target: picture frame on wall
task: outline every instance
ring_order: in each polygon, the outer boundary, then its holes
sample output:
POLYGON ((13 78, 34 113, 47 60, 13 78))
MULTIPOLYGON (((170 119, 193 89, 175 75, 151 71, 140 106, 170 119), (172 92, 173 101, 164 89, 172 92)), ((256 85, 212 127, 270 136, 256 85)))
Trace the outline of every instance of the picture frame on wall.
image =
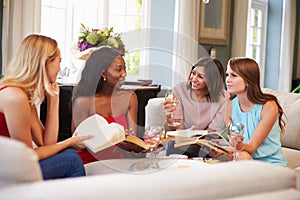
POLYGON ((229 41, 230 18, 230 8, 231 0, 211 0, 207 3, 203 3, 201 0, 200 7, 199 32, 199 44, 224 45, 228 45, 229 41))

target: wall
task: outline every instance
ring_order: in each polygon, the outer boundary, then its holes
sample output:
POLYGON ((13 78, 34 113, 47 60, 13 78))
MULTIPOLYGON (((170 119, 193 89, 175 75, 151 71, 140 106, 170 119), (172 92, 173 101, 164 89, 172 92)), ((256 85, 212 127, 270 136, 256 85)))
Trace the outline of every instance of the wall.
MULTIPOLYGON (((221 62, 223 64, 224 70, 226 70, 226 66, 228 61, 231 57, 231 46, 232 40, 233 20, 234 6, 234 2, 233 0, 231 1, 230 16, 230 21, 229 38, 229 44, 225 46, 216 45, 214 46, 217 50, 217 57, 221 62)), ((199 44, 199 46, 202 46, 208 53, 212 45, 200 44, 199 44)), ((199 57, 202 57, 201 52, 199 52, 199 57)))
POLYGON ((273 0, 269 0, 268 17, 267 40, 266 49, 265 80, 265 87, 271 88, 274 89, 278 89, 279 71, 280 56, 281 36, 281 31, 282 11, 283 1, 273 0))
POLYGON ((149 78, 162 85, 170 86, 172 81, 172 73, 170 73, 172 68, 172 61, 173 39, 175 3, 175 0, 151 0, 151 29, 151 33, 150 44, 151 48, 149 58, 150 63, 149 66, 149 78))
POLYGON ((293 79, 297 79, 300 80, 300 41, 299 43, 300 35, 300 1, 296 1, 296 26, 295 41, 295 45, 294 52, 298 52, 298 54, 296 53, 294 54, 293 73, 293 79))
MULTIPOLYGON (((280 55, 281 35, 281 28, 283 0, 269 0, 268 20, 267 36, 266 51, 264 87, 268 87, 274 89, 278 89, 280 55)), ((166 0, 162 1, 156 0, 152 0, 151 16, 151 27, 159 27, 165 29, 173 30, 174 18, 175 0, 166 0)), ((171 85, 171 77, 167 75, 172 63, 172 57, 171 52, 164 51, 166 52, 151 51, 150 60, 152 64, 149 74, 151 78, 156 81, 168 86, 171 85)), ((231 44, 233 39, 232 36, 233 23, 234 1, 232 0, 231 3, 230 36, 228 46, 215 46, 217 50, 217 57, 223 64, 225 69, 229 58, 231 57, 231 44)), ((299 33, 300 9, 300 2, 297 0, 297 22, 295 44, 293 79, 300 78, 299 38, 300 32, 299 33)), ((208 52, 212 45, 199 44, 199 57, 203 56, 203 48, 208 52)), ((168 39, 170 49, 172 49, 172 34, 168 39)))
MULTIPOLYGON (((149 78, 162 85, 171 86, 172 80, 171 74, 172 64, 173 36, 175 8, 175 0, 151 0, 151 28, 153 28, 151 35, 151 47, 149 61, 150 61, 149 72, 149 78)), ((221 61, 226 69, 227 62, 231 55, 231 42, 233 22, 232 21, 234 5, 232 0, 231 7, 230 28, 229 45, 225 46, 215 46, 217 50, 217 58, 221 61)), ((202 50, 204 49, 208 52, 212 45, 199 44, 199 58, 207 54, 202 50)))

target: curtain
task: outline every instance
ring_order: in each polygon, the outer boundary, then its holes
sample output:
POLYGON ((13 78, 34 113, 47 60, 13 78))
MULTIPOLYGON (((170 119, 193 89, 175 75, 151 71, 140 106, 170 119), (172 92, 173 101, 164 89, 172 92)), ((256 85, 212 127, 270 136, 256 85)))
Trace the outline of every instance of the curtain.
POLYGON ((232 42, 231 53, 231 57, 241 57, 246 56, 246 52, 247 34, 247 26, 248 14, 249 4, 249 0, 235 0, 234 3, 234 14, 233 29, 232 42))
POLYGON ((292 79, 294 50, 295 33, 296 21, 296 0, 284 0, 283 3, 282 27, 281 42, 280 58, 279 79, 278 86, 278 90, 288 92, 290 92, 292 79))
POLYGON ((40 33, 41 7, 41 0, 8 0, 6 6, 3 10, 3 28, 2 39, 3 43, 2 47, 3 49, 3 53, 2 72, 5 72, 5 68, 9 63, 15 54, 17 49, 21 42, 28 34, 35 33, 40 33))
POLYGON ((200 0, 176 0, 175 8, 174 31, 173 54, 172 64, 173 62, 172 71, 172 86, 179 82, 186 81, 189 72, 193 62, 197 61, 198 55, 198 36, 199 18, 199 14, 200 0))

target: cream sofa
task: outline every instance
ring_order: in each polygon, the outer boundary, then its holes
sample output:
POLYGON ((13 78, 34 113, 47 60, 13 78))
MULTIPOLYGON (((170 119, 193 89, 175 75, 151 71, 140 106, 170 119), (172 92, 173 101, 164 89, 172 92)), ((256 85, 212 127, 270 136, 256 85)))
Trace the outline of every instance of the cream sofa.
MULTIPOLYGON (((73 199, 187 199, 285 199, 300 199, 300 167, 293 169, 256 161, 249 161, 229 162, 214 164, 206 164, 199 161, 185 160, 163 160, 160 162, 172 162, 168 165, 163 165, 161 170, 153 172, 133 172, 129 169, 132 163, 142 161, 138 159, 109 160, 91 163, 85 166, 87 177, 43 181, 35 152, 20 142, 0 136, 1 153, 0 158, 0 200, 13 199, 73 199)), ((299 166, 293 156, 299 159, 298 153, 299 135, 300 126, 299 119, 299 96, 286 93, 278 93, 267 90, 276 93, 281 101, 288 117, 294 120, 289 119, 286 133, 282 141, 284 150, 290 163, 294 163, 292 168, 299 166)), ((156 98, 150 100, 146 110, 146 126, 160 122, 164 123, 163 109, 160 105, 163 99, 156 98)))
MULTIPOLYGON (((296 93, 292 93, 282 92, 274 90, 268 88, 264 88, 263 91, 267 93, 270 93, 274 95, 278 98, 281 105, 283 109, 285 114, 284 118, 286 122, 286 129, 285 133, 281 138, 282 148, 287 159, 288 163, 288 167, 293 168, 300 167, 300 94, 296 93)), ((145 109, 146 116, 145 127, 153 125, 163 125, 165 121, 165 116, 164 111, 162 105, 164 101, 164 98, 154 98, 149 100, 147 105, 145 109)))
POLYGON ((300 192, 297 188, 297 179, 297 175, 294 170, 287 168, 256 161, 251 161, 229 162, 217 164, 208 164, 198 161, 189 160, 163 159, 158 163, 165 163, 160 167, 163 169, 153 172, 148 172, 130 171, 130 167, 132 163, 141 161, 141 159, 127 159, 100 161, 86 165, 87 177, 74 178, 43 181, 35 152, 28 148, 22 143, 9 138, 0 137, 1 154, 0 159, 0 199, 5 200, 16 199, 29 200, 40 199, 62 199, 66 200, 83 199, 178 199, 292 199, 300 199, 300 192))

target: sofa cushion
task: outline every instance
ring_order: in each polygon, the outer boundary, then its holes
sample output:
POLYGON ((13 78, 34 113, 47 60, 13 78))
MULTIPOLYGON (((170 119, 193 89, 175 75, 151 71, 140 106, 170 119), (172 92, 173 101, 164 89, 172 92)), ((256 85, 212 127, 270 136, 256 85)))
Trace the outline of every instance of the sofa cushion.
POLYGON ((145 127, 154 126, 163 126, 165 123, 166 119, 164 111, 163 104, 165 101, 165 99, 163 98, 152 98, 151 100, 150 98, 145 108, 145 127))
POLYGON ((294 169, 296 173, 297 179, 297 189, 300 190, 300 167, 298 167, 294 169))
POLYGON ((42 175, 40 167, 38 161, 38 157, 34 151, 28 147, 23 143, 13 139, 1 136, 0 137, 1 154, 0 157, 0 188, 6 186, 13 184, 24 182, 29 182, 42 180, 42 175))
POLYGON ((297 150, 290 148, 282 147, 283 152, 287 160, 288 164, 287 166, 293 169, 299 167, 300 167, 300 151, 298 150, 297 150))
POLYGON ((288 200, 299 200, 300 198, 300 191, 299 191, 295 189, 288 189, 284 190, 281 190, 269 192, 265 192, 256 194, 252 194, 243 196, 241 196, 230 198, 222 199, 225 200, 258 200, 262 199, 279 200, 283 200, 281 199, 288 200))
POLYGON ((295 93, 281 92, 282 91, 273 90, 268 88, 264 88, 263 91, 267 93, 271 93, 277 97, 285 113, 285 117, 284 120, 286 121, 286 125, 285 134, 281 136, 281 138, 282 146, 296 149, 300 150, 300 99, 300 95, 295 93))
MULTIPOLYGON (((44 199, 95 199, 99 198, 104 199, 168 199, 215 199, 226 198, 265 192, 273 192, 292 188, 296 188, 296 173, 291 169, 257 161, 243 161, 204 165, 200 161, 187 160, 170 166, 157 172, 136 174, 120 172, 102 174, 101 167, 98 171, 99 175, 96 175, 71 179, 59 179, 40 182, 28 183, 1 189, 0 192, 2 199, 44 199), (190 161, 191 164, 186 164, 190 161)), ((120 159, 119 162, 126 162, 126 159, 120 159)), ((107 164, 108 161, 101 161, 101 163, 107 164)))

